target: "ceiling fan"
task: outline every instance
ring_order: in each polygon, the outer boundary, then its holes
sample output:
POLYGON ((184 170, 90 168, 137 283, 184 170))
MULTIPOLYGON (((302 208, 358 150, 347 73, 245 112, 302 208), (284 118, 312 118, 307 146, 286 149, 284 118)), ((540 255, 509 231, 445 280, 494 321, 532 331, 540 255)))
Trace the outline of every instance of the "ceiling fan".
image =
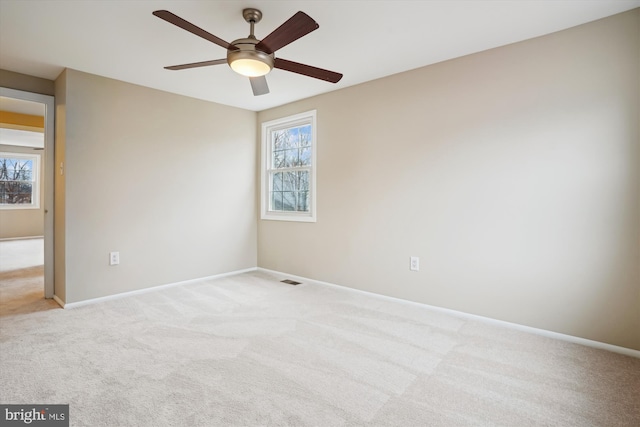
POLYGON ((216 65, 227 63, 233 70, 242 75, 249 77, 254 96, 268 94, 269 90, 265 75, 275 68, 327 81, 335 84, 342 78, 342 74, 335 72, 275 57, 274 53, 281 48, 319 28, 318 24, 304 12, 298 12, 262 40, 258 40, 254 34, 254 25, 262 19, 262 12, 254 8, 243 9, 243 17, 250 25, 250 35, 246 38, 241 38, 229 43, 166 10, 153 11, 153 15, 222 47, 227 49, 227 58, 163 67, 169 70, 177 70, 216 65))

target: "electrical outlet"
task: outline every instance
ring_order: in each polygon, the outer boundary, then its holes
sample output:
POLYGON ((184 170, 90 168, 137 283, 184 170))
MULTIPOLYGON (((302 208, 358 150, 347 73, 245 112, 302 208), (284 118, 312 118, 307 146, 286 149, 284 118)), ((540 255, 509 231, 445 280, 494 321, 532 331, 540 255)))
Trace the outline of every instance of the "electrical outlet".
POLYGON ((119 256, 119 252, 110 252, 109 257, 109 265, 118 265, 120 261, 119 256))
POLYGON ((414 256, 410 257, 410 270, 413 271, 419 271, 419 257, 412 257, 414 256))

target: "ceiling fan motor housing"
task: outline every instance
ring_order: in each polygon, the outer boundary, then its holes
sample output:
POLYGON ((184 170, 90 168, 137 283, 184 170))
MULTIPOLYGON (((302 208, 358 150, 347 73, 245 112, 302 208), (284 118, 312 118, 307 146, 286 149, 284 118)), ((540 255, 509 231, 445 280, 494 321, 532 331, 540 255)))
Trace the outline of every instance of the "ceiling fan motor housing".
POLYGON ((265 67, 266 72, 255 76, 267 74, 274 66, 274 55, 266 53, 256 49, 255 47, 259 40, 252 38, 244 38, 233 41, 231 45, 239 48, 235 50, 228 49, 227 54, 227 63, 235 70, 233 63, 240 63, 243 61, 258 61, 268 66, 268 71, 265 67))

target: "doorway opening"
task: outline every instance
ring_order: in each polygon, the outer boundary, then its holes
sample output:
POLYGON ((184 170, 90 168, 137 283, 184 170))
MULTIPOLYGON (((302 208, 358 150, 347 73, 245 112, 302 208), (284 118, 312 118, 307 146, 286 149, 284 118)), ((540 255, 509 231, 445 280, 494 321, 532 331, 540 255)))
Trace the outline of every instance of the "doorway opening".
POLYGON ((43 307, 49 307, 55 294, 54 272, 54 100, 52 96, 5 88, 0 88, 0 273, 3 279, 3 304, 11 303, 10 311, 28 309, 36 298, 43 307), (26 287, 20 292, 15 292, 21 283, 26 287), (48 300, 43 306, 43 297, 48 300))

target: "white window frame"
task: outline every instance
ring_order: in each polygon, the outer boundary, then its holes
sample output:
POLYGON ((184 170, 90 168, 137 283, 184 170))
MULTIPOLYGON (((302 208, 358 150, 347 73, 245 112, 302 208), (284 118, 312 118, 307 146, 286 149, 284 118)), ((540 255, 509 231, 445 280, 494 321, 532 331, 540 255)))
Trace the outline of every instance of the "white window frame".
POLYGON ((294 221, 303 222, 316 222, 316 165, 317 153, 316 110, 311 110, 306 112, 262 123, 261 136, 261 219, 266 220, 294 221), (311 124, 311 166, 305 166, 309 171, 309 212, 283 211, 275 211, 270 209, 271 180, 269 178, 270 172, 276 169, 271 169, 272 149, 271 132, 277 130, 300 126, 308 124, 311 124))
POLYGON ((4 204, 0 203, 0 209, 3 210, 30 209, 40 209, 40 154, 30 154, 11 152, 0 152, 0 156, 9 158, 31 160, 33 161, 32 180, 32 195, 30 204, 4 204))

